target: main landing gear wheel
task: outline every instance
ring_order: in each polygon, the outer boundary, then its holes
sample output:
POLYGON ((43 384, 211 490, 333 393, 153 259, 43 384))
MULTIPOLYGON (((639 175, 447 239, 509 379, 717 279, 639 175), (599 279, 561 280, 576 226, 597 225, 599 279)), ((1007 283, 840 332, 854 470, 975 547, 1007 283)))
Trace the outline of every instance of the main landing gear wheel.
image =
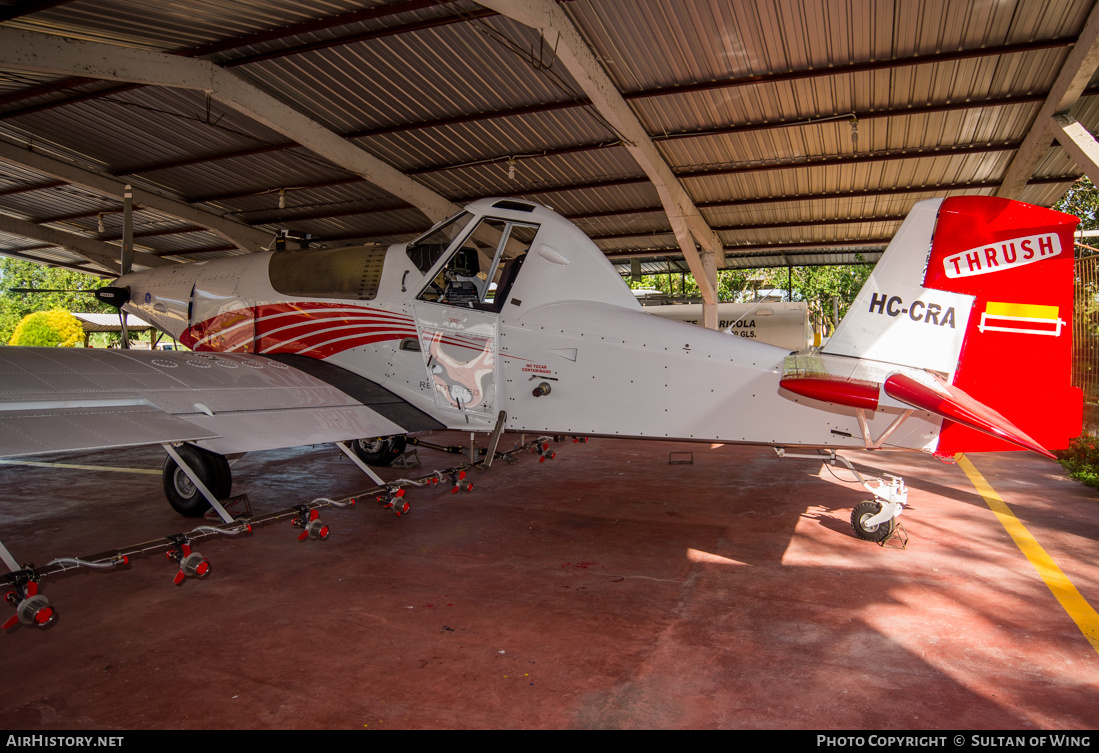
POLYGON ((387 437, 360 439, 353 443, 353 449, 358 458, 368 465, 377 467, 388 466, 405 452, 406 444, 406 435, 395 435, 387 437))
POLYGON ((891 518, 885 522, 871 526, 865 525, 865 521, 869 520, 880 512, 882 508, 880 503, 876 501, 866 501, 857 505, 852 512, 851 521, 855 534, 861 539, 878 543, 885 541, 894 531, 896 524, 896 518, 891 518))
MULTIPOLYGON (((182 459, 213 495, 218 500, 226 499, 230 495, 232 481, 230 467, 224 456, 187 444, 177 449, 182 459)), ((163 488, 169 504, 180 514, 190 517, 202 517, 212 506, 170 455, 165 460, 163 471, 163 488)))

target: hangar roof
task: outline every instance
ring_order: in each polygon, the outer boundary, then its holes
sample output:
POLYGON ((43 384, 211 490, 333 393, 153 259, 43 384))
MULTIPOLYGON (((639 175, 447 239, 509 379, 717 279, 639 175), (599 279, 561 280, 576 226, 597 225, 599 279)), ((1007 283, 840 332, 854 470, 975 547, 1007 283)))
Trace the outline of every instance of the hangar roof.
POLYGON ((915 201, 936 196, 998 193, 1048 207, 1084 172, 1044 127, 1043 108, 1059 97, 1088 132, 1099 128, 1099 89, 1083 56, 1094 48, 1093 0, 632 0, 396 0, 0 0, 0 254, 106 273, 121 239, 122 186, 133 184, 138 266, 241 254, 269 245, 279 229, 328 245, 395 242, 418 235, 455 205, 489 195, 519 196, 547 204, 575 221, 613 259, 677 257, 715 232, 733 267, 874 260, 915 201), (681 209, 692 237, 675 235, 681 209), (1067 96, 1057 86, 1073 76, 1079 80, 1067 96))

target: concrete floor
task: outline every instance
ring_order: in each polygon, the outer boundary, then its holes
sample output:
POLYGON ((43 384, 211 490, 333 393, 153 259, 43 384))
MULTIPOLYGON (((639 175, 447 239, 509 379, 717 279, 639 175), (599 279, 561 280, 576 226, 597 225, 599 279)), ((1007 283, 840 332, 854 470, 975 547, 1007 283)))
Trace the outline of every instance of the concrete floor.
MULTIPOLYGON (((33 730, 269 728, 641 728, 1090 730, 1099 727, 1099 657, 959 468, 917 455, 849 453, 862 470, 899 472, 910 485, 906 551, 856 540, 847 521, 852 506, 869 495, 810 460, 776 458, 771 449, 595 439, 587 445, 561 444, 557 459, 540 465, 534 455, 476 476, 473 494, 452 496, 446 488, 414 490, 411 513, 401 519, 371 503, 321 515, 334 531, 327 542, 300 542, 287 522, 264 527, 246 538, 207 540, 199 548, 214 565, 210 578, 173 586, 174 566, 159 555, 139 559, 125 572, 87 572, 49 579, 43 589, 61 613, 46 632, 21 627, 0 638, 0 726, 33 730), (694 465, 668 465, 669 452, 693 452, 694 465)), ((4 465, 0 467, 0 535, 20 562, 89 554, 190 528, 162 501, 159 474, 4 465)), ((1066 478, 1058 465, 1030 453, 976 455, 973 462, 1091 605, 1099 605, 1099 508, 1096 493, 1066 478)), ((352 464, 331 448, 297 449, 248 455, 234 468, 235 492, 247 491, 256 513, 369 486, 352 464)), ((159 470, 163 451, 146 449, 51 458, 69 464, 159 470)), ((454 457, 420 450, 426 468, 451 466, 454 457)))

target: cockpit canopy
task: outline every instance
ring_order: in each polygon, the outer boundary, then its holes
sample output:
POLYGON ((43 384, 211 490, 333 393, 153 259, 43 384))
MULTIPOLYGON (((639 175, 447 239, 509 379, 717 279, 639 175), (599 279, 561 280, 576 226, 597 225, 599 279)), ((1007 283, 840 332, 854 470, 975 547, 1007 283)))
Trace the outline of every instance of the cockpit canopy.
MULTIPOLYGON (((408 245, 405 251, 414 265, 429 278, 418 296, 420 300, 498 311, 506 298, 520 266, 538 231, 538 224, 484 216, 473 225, 474 215, 465 212, 449 220, 408 245)), ((508 201, 529 212, 529 205, 508 201)), ((514 211, 515 206, 502 207, 514 211)))

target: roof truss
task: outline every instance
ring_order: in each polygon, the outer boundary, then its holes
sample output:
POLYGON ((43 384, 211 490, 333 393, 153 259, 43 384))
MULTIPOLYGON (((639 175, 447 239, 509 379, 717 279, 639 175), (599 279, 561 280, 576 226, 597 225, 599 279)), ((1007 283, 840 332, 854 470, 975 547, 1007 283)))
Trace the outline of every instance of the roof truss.
MULTIPOLYGON (((234 1, 194 4, 185 18, 165 5, 116 0, 108 5, 21 1, 0 14, 0 214, 24 222, 26 243, 0 243, 0 253, 59 256, 30 225, 62 226, 113 249, 118 225, 109 221, 127 182, 136 188, 138 236, 153 256, 194 261, 266 247, 280 227, 327 244, 403 241, 470 198, 506 194, 542 201, 574 219, 609 254, 681 255, 703 280, 721 260, 785 250, 829 249, 838 261, 847 248, 869 248, 891 235, 913 202, 931 195, 1004 192, 1046 206, 1089 167, 1090 136, 1099 126, 1094 77, 1094 0, 1060 0, 1032 5, 957 0, 938 8, 880 0, 785 4, 748 0, 735 6, 687 0, 534 0, 473 0, 330 1, 323 16, 310 17, 299 2, 269 0, 261 17, 234 1), (205 105, 209 122, 172 118, 205 105), (78 185, 101 197, 95 202, 65 188, 78 185)), ((70 263, 85 267, 87 257, 73 253, 70 263)))

